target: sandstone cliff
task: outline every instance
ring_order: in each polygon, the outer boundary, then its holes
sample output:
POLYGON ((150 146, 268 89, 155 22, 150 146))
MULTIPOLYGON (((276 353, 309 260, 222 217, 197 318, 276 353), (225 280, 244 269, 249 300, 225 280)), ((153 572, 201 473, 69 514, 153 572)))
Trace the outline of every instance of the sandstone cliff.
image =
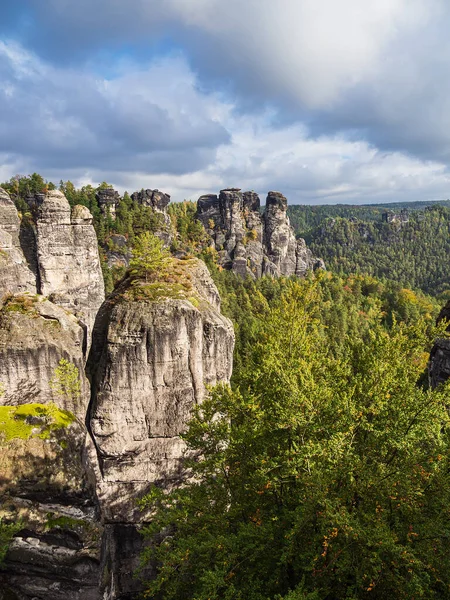
POLYGON ((202 261, 179 261, 177 268, 188 272, 192 285, 189 297, 152 302, 140 301, 122 301, 123 287, 101 307, 94 332, 93 341, 88 367, 92 382, 92 398, 89 419, 101 470, 101 480, 97 490, 105 518, 110 521, 129 522, 139 518, 135 500, 152 483, 167 485, 181 477, 184 445, 178 436, 183 431, 193 406, 201 402, 205 393, 205 386, 229 380, 231 375, 234 338, 231 322, 220 314, 219 295, 202 261))
MULTIPOLYGON (((27 292, 40 294, 49 297, 51 301, 75 313, 91 332, 99 308, 104 299, 104 287, 96 236, 92 223, 92 215, 85 206, 75 206, 72 210, 65 196, 60 191, 51 191, 46 194, 38 194, 28 199, 32 214, 24 216, 20 222, 18 213, 8 194, 0 187, 0 298, 7 293, 13 294, 27 292)), ((87 338, 89 343, 89 332, 87 338)))
MULTIPOLYGON (((450 339, 439 339, 435 344, 430 354, 429 369, 429 377, 431 387, 436 387, 450 378, 450 339)), ((444 319, 450 322, 450 303, 449 301, 441 311, 437 319, 438 323, 444 319)))
POLYGON ((0 187, 0 299, 5 293, 26 292, 36 293, 37 289, 36 270, 33 271, 32 267, 27 261, 22 246, 24 244, 26 233, 30 228, 28 224, 21 227, 20 219, 14 204, 6 191, 0 187))
POLYGON ((87 432, 84 424, 89 398, 89 384, 84 374, 85 357, 83 348, 84 330, 75 317, 42 297, 26 295, 7 297, 0 310, 0 380, 4 393, 0 400, 0 440, 1 466, 0 489, 0 517, 15 522, 21 519, 25 525, 14 539, 9 551, 5 567, 0 569, 0 589, 10 598, 47 600, 93 600, 98 598, 101 551, 101 528, 90 467, 86 455, 87 432), (61 358, 68 360, 79 368, 80 394, 74 396, 55 393, 49 383, 61 358))
POLYGON ((104 287, 96 236, 92 223, 92 215, 85 206, 76 206, 71 210, 68 201, 60 191, 51 191, 44 195, 36 195, 36 241, 40 283, 39 290, 42 295, 47 296, 55 303, 73 311, 85 322, 90 333, 93 326, 97 312, 104 299, 104 287))
MULTIPOLYGON (((203 262, 195 260, 174 262, 174 274, 184 282, 183 294, 159 289, 156 300, 130 298, 128 279, 103 304, 97 316, 88 364, 92 390, 83 370, 86 349, 83 323, 71 312, 38 295, 24 294, 6 297, 0 311, 0 380, 6 391, 0 402, 0 448, 2 464, 0 517, 16 521, 21 517, 25 525, 13 540, 4 565, 0 567, 0 600, 115 600, 135 597, 141 585, 132 575, 138 565, 143 543, 138 527, 143 518, 135 502, 151 485, 170 486, 179 483, 183 475, 184 445, 178 436, 185 429, 192 407, 203 400, 206 385, 229 381, 231 375, 234 335, 231 323, 220 314, 220 296, 203 262), (55 394, 49 382, 61 357, 78 366, 82 394, 77 398, 55 394)), ((67 214, 62 224, 58 196, 54 212, 58 224, 68 226, 67 214)))
POLYGON ((260 199, 255 192, 242 192, 236 188, 221 190, 219 196, 213 195, 202 196, 198 202, 197 218, 201 221, 212 240, 213 246, 218 252, 220 264, 242 276, 250 275, 257 278, 263 275, 278 276, 283 275, 288 276, 292 275, 303 276, 306 271, 324 267, 323 261, 312 256, 303 239, 296 239, 287 214, 287 200, 280 192, 268 192, 265 213, 260 213, 260 199))

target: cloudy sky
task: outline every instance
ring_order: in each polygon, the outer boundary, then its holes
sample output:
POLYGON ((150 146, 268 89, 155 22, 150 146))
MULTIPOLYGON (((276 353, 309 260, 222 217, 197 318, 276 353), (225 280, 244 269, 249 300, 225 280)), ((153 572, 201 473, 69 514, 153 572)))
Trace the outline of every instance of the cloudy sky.
POLYGON ((148 187, 166 190, 178 201, 233 185, 265 194, 270 188, 284 192, 292 203, 356 203, 450 198, 450 2, 439 0, 3 0, 0 27, 0 180, 37 171, 49 180, 70 179, 78 184, 109 181, 122 191, 148 187))

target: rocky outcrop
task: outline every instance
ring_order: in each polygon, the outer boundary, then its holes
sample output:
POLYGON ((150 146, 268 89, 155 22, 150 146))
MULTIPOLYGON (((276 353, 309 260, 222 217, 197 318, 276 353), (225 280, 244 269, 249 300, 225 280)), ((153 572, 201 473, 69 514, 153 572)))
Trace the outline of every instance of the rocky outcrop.
MULTIPOLYGON (((450 377, 450 339, 438 339, 432 349, 428 368, 430 385, 434 388, 441 384, 446 382, 450 377)), ((450 300, 443 308, 440 313, 437 320, 438 323, 444 319, 450 323, 450 300)), ((450 324, 447 330, 450 331, 450 324)))
POLYGON ((0 308, 0 381, 5 389, 5 395, 0 400, 0 405, 14 405, 26 403, 46 403, 53 401, 62 409, 70 411, 84 423, 89 399, 89 385, 84 373, 86 354, 84 329, 74 315, 57 306, 40 296, 17 295, 9 298, 0 308), (80 374, 81 392, 79 399, 63 398, 55 394, 49 383, 59 362, 63 357, 78 368, 80 374))
MULTIPOLYGON (((37 289, 36 273, 28 262, 22 248, 21 242, 26 234, 26 229, 30 229, 28 222, 21 227, 20 219, 14 204, 5 190, 0 187, 0 298, 7 293, 20 293, 27 292, 36 293, 37 289)), ((32 240, 33 235, 31 231, 32 240)))
POLYGON ((206 195, 201 197, 198 202, 197 216, 212 239, 213 246, 217 250, 220 263, 225 267, 244 277, 248 275, 257 278, 266 275, 277 277, 283 275, 288 276, 293 275, 304 276, 307 270, 325 267, 323 261, 312 256, 303 239, 296 240, 294 232, 287 215, 287 199, 278 192, 268 192, 265 213, 261 214, 259 196, 254 192, 242 192, 237 188, 221 190, 220 195, 206 195))
POLYGON ((98 189, 96 193, 96 199, 101 210, 103 215, 107 216, 108 212, 113 219, 116 215, 116 211, 120 201, 120 197, 119 193, 115 190, 111 188, 104 188, 102 189, 98 189))
POLYGON ((37 257, 39 272, 39 291, 42 295, 47 296, 55 303, 72 311, 86 323, 89 332, 91 331, 99 308, 104 299, 104 287, 96 236, 92 223, 92 215, 85 206, 75 206, 72 211, 65 196, 60 191, 51 191, 44 195, 35 195, 37 257))
POLYGON ((0 518, 14 522, 22 521, 25 525, 12 542, 5 564, 0 567, 0 590, 9 598, 48 600, 98 600, 100 571, 102 529, 86 450, 87 434, 84 422, 89 400, 89 384, 84 374, 83 329, 75 317, 42 297, 21 295, 7 298, 0 311, 0 380, 5 393, 0 399, 0 452, 2 457, 0 484, 0 518), (61 357, 79 368, 80 395, 56 394, 49 384, 61 357))
POLYGON ((166 211, 167 207, 170 202, 170 195, 160 191, 160 190, 143 189, 136 192, 131 195, 132 200, 144 206, 148 206, 157 212, 159 212, 164 215, 168 215, 166 211))
POLYGON ((288 276, 295 275, 301 277, 305 275, 308 270, 314 270, 318 268, 324 268, 323 260, 315 258, 307 247, 305 241, 301 238, 297 240, 287 214, 287 200, 280 192, 268 192, 264 217, 264 238, 263 243, 265 250, 265 261, 263 273, 275 276, 283 275, 288 276))
MULTIPOLYGON (((103 296, 103 285, 91 213, 82 205, 71 209, 62 193, 53 191, 31 197, 27 233, 34 262, 25 258, 19 217, 7 194, 0 204, 0 240, 5 240, 5 251, 28 276, 31 284, 15 288, 13 275, 5 277, 5 295, 0 306, 0 382, 5 394, 0 393, 0 451, 2 458, 0 482, 0 519, 26 524, 16 535, 0 570, 0 600, 113 600, 134 598, 140 583, 133 577, 144 542, 138 530, 142 516, 135 501, 154 484, 169 488, 182 482, 185 445, 178 436, 185 428, 193 406, 203 401, 206 385, 230 381, 234 340, 232 324, 220 314, 220 297, 205 265, 197 260, 175 261, 173 276, 183 282, 185 293, 163 294, 160 289, 154 301, 126 297, 127 279, 99 309, 103 296), (61 357, 78 367, 81 394, 59 394, 50 383, 61 357), (90 384, 84 370, 90 344, 87 332, 96 320, 88 365, 90 384)), ((8 268, 0 266, 0 274, 9 273, 8 268)))
POLYGON ((107 261, 110 268, 119 268, 128 267, 132 254, 125 236, 118 234, 112 234, 109 238, 108 243, 105 245, 105 249, 107 261))
POLYGON ((55 303, 74 312, 86 325, 91 332, 97 311, 104 299, 104 285, 92 215, 85 206, 76 206, 71 210, 69 203, 62 193, 56 190, 43 194, 37 194, 27 199, 34 217, 26 216, 20 221, 18 213, 8 194, 0 187, 0 298, 7 293, 13 294, 26 292, 37 293, 48 297, 55 303))
POLYGON ((171 244, 172 238, 171 220, 166 208, 170 202, 170 195, 160 191, 160 190, 143 189, 140 191, 136 192, 131 195, 132 200, 143 206, 151 208, 156 215, 158 215, 161 221, 159 226, 155 232, 155 235, 161 239, 167 246, 171 244))
POLYGON ((192 281, 191 299, 170 299, 154 302, 109 300, 103 305, 96 324, 88 367, 92 382, 92 399, 89 420, 100 464, 101 481, 98 487, 99 498, 106 520, 133 523, 140 517, 135 500, 147 490, 151 484, 170 485, 182 478, 182 458, 185 447, 179 436, 185 427, 193 406, 202 402, 205 394, 205 386, 228 381, 231 375, 234 338, 232 325, 220 312, 219 295, 203 263, 199 261, 180 261, 176 268, 188 271, 192 281))

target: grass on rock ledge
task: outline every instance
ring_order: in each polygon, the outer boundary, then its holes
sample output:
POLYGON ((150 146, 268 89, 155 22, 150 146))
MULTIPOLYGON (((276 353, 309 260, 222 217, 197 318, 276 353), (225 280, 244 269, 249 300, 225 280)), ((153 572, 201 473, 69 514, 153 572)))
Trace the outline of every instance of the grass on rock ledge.
POLYGON ((68 427, 75 419, 74 415, 68 411, 60 409, 53 403, 46 404, 32 403, 18 406, 0 406, 0 439, 8 442, 13 439, 21 439, 26 440, 32 437, 37 437, 41 439, 49 439, 52 432, 68 427))

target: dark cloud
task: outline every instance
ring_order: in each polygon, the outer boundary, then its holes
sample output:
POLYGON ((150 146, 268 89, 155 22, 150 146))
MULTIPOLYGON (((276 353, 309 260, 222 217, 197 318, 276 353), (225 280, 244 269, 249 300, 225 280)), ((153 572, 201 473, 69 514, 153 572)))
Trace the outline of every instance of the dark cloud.
POLYGON ((133 173, 150 177, 154 174, 185 195, 226 185, 286 189, 295 201, 401 198, 442 195, 449 183, 446 167, 450 163, 449 42, 450 7, 442 0, 378 0, 361 8, 361 0, 129 0, 3 0, 0 33, 22 44, 0 54, 0 150, 8 164, 53 172, 111 174, 126 187, 133 173), (181 47, 188 63, 181 61, 176 51, 181 47), (158 67, 161 55, 169 57, 158 67))
POLYGON ((27 157, 38 170, 51 168, 140 170, 150 173, 164 172, 178 174, 204 168, 213 160, 217 146, 229 142, 229 133, 209 115, 208 98, 200 97, 193 87, 190 75, 182 61, 173 59, 151 69, 129 73, 112 81, 99 80, 81 71, 55 69, 29 55, 16 46, 0 46, 0 152, 15 156, 27 157), (161 70, 165 72, 165 81, 160 76, 161 70))

